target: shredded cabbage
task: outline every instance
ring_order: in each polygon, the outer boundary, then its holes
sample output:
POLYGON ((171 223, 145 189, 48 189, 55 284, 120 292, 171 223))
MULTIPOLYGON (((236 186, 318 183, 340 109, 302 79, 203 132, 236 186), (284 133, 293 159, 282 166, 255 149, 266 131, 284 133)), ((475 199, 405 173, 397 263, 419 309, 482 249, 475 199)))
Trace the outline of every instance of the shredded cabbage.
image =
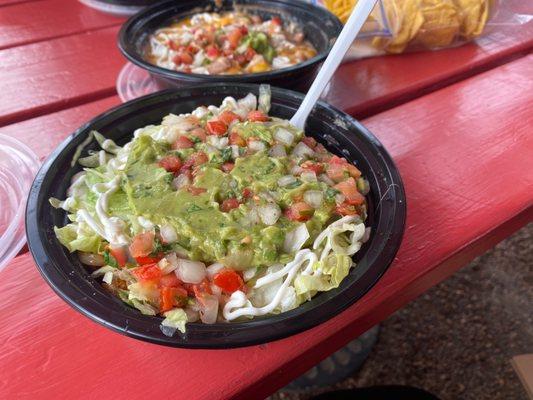
POLYGON ((164 313, 165 318, 162 322, 160 328, 163 333, 167 336, 173 336, 173 335, 177 329, 182 333, 186 332, 187 315, 183 309, 179 308, 175 308, 171 310, 164 313))

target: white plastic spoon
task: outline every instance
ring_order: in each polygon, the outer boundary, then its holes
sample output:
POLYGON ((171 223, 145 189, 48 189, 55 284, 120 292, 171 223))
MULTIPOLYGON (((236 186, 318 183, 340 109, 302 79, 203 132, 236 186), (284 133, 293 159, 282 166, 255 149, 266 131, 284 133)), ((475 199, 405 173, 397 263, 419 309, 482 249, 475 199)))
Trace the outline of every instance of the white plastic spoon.
POLYGON ((328 83, 341 62, 344 56, 370 14, 377 1, 378 0, 359 0, 331 50, 299 108, 291 120, 291 124, 303 130, 306 119, 328 83))

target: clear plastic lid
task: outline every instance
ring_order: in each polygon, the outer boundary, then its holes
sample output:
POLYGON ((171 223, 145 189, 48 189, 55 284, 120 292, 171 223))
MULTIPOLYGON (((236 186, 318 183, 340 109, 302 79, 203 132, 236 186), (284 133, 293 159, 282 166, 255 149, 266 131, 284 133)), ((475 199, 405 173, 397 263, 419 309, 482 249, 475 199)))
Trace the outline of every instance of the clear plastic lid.
POLYGON ((121 70, 117 78, 116 84, 117 92, 123 103, 145 95, 150 94, 163 89, 152 77, 149 72, 128 62, 124 66, 121 70))
POLYGON ((12 258, 16 256, 26 241, 24 225, 25 206, 29 189, 40 165, 40 161, 33 151, 21 142, 11 137, 0 134, 0 270, 2 270, 12 258))

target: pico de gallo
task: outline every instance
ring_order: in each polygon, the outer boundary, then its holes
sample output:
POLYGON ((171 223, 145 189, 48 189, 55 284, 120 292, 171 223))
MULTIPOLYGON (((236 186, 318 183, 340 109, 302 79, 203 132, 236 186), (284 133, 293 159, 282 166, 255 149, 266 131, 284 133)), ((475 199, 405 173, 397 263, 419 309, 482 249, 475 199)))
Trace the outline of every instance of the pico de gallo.
POLYGON ((330 153, 323 145, 286 121, 269 115, 270 93, 268 86, 261 86, 259 99, 252 93, 239 100, 227 96, 220 106, 199 107, 189 114, 165 116, 160 125, 151 125, 136 130, 131 141, 122 147, 97 132, 91 133, 102 149, 77 160, 85 168, 74 176, 65 200, 49 199, 52 205, 67 212, 70 223, 54 229, 58 240, 92 270, 92 276, 100 280, 107 290, 144 314, 164 317, 161 327, 164 333, 171 335, 177 330, 184 331, 186 322, 208 323, 236 321, 288 311, 311 299, 317 293, 338 287, 354 265, 351 256, 357 252, 370 233, 364 224, 367 212, 365 196, 370 186, 359 169, 345 159, 330 153))
POLYGON ((260 16, 239 12, 227 12, 222 14, 214 13, 200 13, 157 30, 149 38, 146 57, 149 62, 161 67, 186 73, 207 74, 247 74, 264 72, 284 68, 298 64, 315 56, 317 52, 313 45, 307 40, 301 28, 293 22, 285 22, 278 16, 263 20, 260 16))

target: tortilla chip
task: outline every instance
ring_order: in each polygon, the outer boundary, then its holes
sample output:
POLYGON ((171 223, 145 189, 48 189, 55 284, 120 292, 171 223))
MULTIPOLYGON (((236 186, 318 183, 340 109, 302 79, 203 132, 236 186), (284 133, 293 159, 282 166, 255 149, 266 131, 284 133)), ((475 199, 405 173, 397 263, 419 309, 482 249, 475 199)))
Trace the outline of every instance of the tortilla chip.
POLYGON ((423 15, 424 21, 414 41, 428 48, 435 48, 450 46, 459 33, 460 27, 460 22, 458 10, 452 0, 420 0, 420 9, 423 15))
POLYGON ((323 2, 325 7, 339 18, 343 24, 346 22, 350 15, 353 8, 358 0, 324 0, 323 2))
POLYGON ((469 40, 478 36, 482 33, 488 19, 490 6, 488 0, 453 0, 458 8, 461 22, 460 31, 461 36, 467 40, 469 40))
POLYGON ((383 0, 384 5, 393 35, 392 39, 385 37, 377 37, 373 39, 372 44, 375 47, 381 48, 390 53, 399 53, 403 52, 409 43, 417 34, 424 21, 423 16, 418 6, 419 0, 383 0))

